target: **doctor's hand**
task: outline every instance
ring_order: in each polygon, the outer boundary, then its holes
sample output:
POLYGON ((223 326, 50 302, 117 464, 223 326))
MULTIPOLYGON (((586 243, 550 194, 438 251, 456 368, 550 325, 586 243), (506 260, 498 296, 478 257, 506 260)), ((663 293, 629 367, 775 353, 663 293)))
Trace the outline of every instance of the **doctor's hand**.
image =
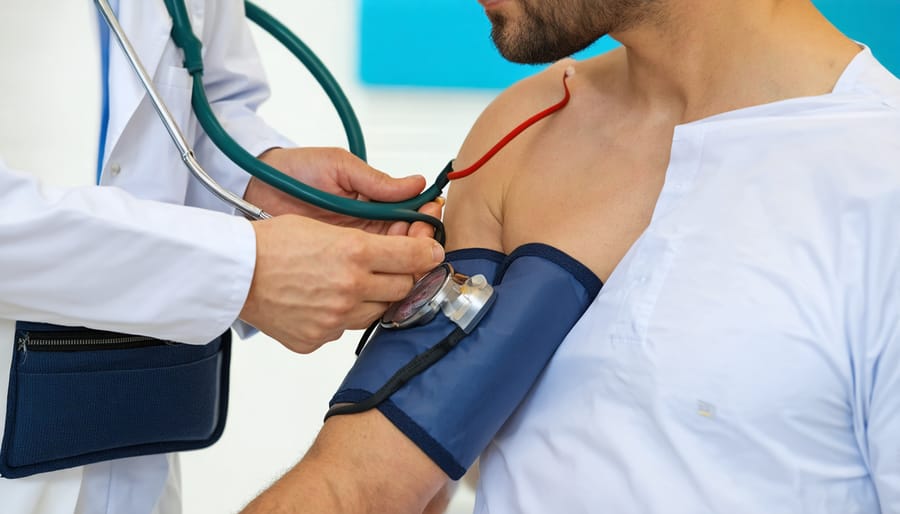
POLYGON ((385 310, 389 303, 404 298, 413 286, 413 276, 426 272, 444 260, 444 249, 431 238, 371 234, 354 228, 338 227, 295 215, 283 215, 268 220, 252 222, 257 242, 257 260, 248 296, 239 317, 277 340, 294 352, 309 353, 325 343, 338 338, 344 330, 365 328, 385 310))
MULTIPOLYGON (((397 179, 373 168, 349 152, 339 148, 273 148, 259 156, 260 160, 305 184, 326 192, 350 199, 389 202, 401 201, 419 194, 427 184, 423 176, 414 176, 397 179)), ((370 233, 390 235, 433 236, 433 227, 423 222, 414 223, 366 220, 334 213, 303 202, 266 184, 260 180, 252 178, 243 197, 275 216, 283 214, 297 214, 338 226, 358 228, 370 233)), ((420 208, 420 212, 440 218, 442 204, 434 201, 420 208)))

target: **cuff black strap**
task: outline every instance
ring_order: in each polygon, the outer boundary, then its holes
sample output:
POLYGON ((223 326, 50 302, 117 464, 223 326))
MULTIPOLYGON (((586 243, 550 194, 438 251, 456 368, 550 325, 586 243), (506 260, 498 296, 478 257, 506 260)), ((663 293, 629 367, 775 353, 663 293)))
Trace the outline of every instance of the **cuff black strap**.
POLYGON ((467 334, 457 326, 447 337, 424 352, 418 355, 400 369, 376 392, 361 402, 333 405, 326 414, 325 420, 334 415, 352 414, 366 411, 374 408, 388 398, 410 380, 424 371, 437 362, 451 351, 467 334))

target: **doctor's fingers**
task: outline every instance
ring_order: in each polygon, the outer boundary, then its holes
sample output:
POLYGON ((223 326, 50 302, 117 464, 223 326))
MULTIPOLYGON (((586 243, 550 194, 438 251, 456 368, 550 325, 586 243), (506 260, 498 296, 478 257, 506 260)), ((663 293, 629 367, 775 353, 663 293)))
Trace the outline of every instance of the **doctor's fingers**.
POLYGON ((311 353, 327 343, 339 339, 343 333, 343 330, 320 330, 311 329, 300 333, 288 330, 273 330, 264 332, 269 336, 277 341, 285 347, 293 352, 300 354, 307 354, 311 353))
POLYGON ((368 269, 374 273, 415 275, 428 271, 444 261, 444 250, 442 246, 432 239, 419 237, 397 236, 389 236, 366 234, 364 244, 355 257, 362 259, 368 269))
POLYGON ((352 310, 338 314, 334 312, 322 311, 313 319, 308 319, 294 331, 285 331, 278 333, 267 333, 289 349, 297 353, 306 354, 310 353, 327 343, 339 339, 346 329, 365 329, 375 320, 379 318, 389 305, 388 303, 367 302, 358 305, 352 310))
MULTIPOLYGON (((397 301, 405 298, 412 288, 415 281, 413 275, 405 274, 395 274, 373 273, 356 282, 357 291, 356 293, 358 299, 364 302, 369 302, 388 303, 397 301)), ((387 308, 386 304, 383 310, 387 308)))
MULTIPOLYGON (((435 229, 431 224, 424 222, 416 222, 411 224, 407 222, 395 222, 389 227, 387 235, 408 235, 412 237, 434 238, 435 229)), ((436 200, 425 204, 419 210, 420 213, 428 215, 440 220, 441 218, 444 201, 441 196, 436 200)))
POLYGON ((426 179, 420 175, 414 175, 400 178, 396 178, 372 167, 349 153, 344 153, 344 159, 339 161, 338 175, 337 179, 342 188, 350 192, 354 192, 366 199, 384 202, 395 202, 405 200, 414 196, 421 192, 426 187, 426 179))
POLYGON ((376 320, 380 318, 390 305, 389 303, 373 302, 368 302, 359 306, 357 310, 347 318, 347 329, 366 329, 376 320))

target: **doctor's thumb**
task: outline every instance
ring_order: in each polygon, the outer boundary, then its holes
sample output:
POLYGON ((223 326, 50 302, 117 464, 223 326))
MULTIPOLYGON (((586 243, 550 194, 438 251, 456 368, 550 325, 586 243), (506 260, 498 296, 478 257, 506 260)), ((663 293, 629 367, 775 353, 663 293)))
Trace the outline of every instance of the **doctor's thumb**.
POLYGON ((369 199, 384 202, 395 202, 408 199, 420 193, 426 186, 425 178, 420 175, 396 178, 367 165, 363 164, 363 167, 356 168, 355 172, 348 173, 347 179, 349 180, 351 190, 369 199))

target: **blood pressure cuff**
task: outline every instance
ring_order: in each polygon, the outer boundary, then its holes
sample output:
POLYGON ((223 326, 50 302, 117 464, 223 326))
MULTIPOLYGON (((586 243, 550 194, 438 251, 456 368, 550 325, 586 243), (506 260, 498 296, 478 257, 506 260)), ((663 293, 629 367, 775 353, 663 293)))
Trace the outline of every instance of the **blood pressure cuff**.
POLYGON ((231 336, 229 332, 206 345, 186 345, 144 337, 85 329, 21 322, 16 325, 16 340, 8 391, 5 431, 0 449, 0 476, 16 478, 114 459, 203 448, 217 441, 224 428, 227 409, 231 336))
POLYGON ((380 329, 362 352, 332 400, 329 415, 353 412, 358 404, 373 404, 453 480, 461 477, 524 398, 562 341, 598 293, 603 284, 589 269, 564 253, 544 244, 529 244, 519 248, 500 262, 500 254, 471 250, 449 253, 447 259, 459 272, 467 275, 482 273, 495 284, 496 301, 479 324, 467 336, 441 313, 426 325, 405 329, 380 329), (417 363, 440 345, 451 346, 442 358, 414 376, 398 377, 398 371, 420 367, 417 363), (389 397, 381 398, 386 384, 391 384, 389 397))

